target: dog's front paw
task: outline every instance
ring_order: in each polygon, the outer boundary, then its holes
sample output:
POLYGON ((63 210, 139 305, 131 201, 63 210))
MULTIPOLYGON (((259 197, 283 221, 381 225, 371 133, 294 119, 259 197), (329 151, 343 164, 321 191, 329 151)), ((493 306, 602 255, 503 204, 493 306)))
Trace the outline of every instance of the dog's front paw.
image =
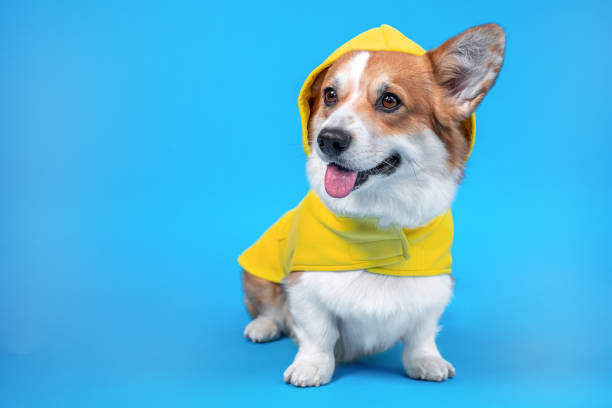
POLYGON ((284 373, 284 381, 298 387, 307 387, 324 385, 330 382, 334 371, 334 363, 329 361, 325 362, 315 362, 304 359, 300 359, 295 361, 288 367, 284 373))
POLYGON ((406 362, 405 363, 405 369, 408 376, 414 379, 441 382, 455 375, 455 370, 452 365, 441 357, 433 356, 422 356, 413 358, 406 362))
POLYGON ((281 332, 277 324, 269 318, 264 316, 259 316, 247 325, 244 331, 244 337, 254 342, 265 342, 275 340, 281 336, 281 332))

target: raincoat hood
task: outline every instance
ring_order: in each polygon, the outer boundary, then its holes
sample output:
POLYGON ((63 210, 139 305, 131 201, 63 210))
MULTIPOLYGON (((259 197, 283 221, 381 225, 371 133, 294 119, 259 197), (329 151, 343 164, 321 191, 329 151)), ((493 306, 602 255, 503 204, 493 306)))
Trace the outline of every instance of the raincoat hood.
MULTIPOLYGON (((309 192, 297 207, 286 213, 274 224, 249 248, 240 255, 238 262, 249 273, 273 282, 281 282, 286 275, 295 271, 343 271, 364 269, 372 273, 399 276, 427 276, 451 273, 451 249, 453 237, 453 222, 450 210, 420 228, 408 229, 392 226, 381 229, 373 219, 341 217, 330 211, 313 191, 309 192)), ((344 54, 354 50, 385 51, 396 51, 419 55, 425 54, 425 50, 392 27, 384 25, 359 35, 336 50, 308 76, 299 94, 298 103, 301 118, 303 148, 306 155, 310 154, 308 139, 308 123, 310 116, 311 87, 318 74, 344 54)), ((472 115, 462 123, 470 138, 470 153, 474 142, 476 118, 472 115)))

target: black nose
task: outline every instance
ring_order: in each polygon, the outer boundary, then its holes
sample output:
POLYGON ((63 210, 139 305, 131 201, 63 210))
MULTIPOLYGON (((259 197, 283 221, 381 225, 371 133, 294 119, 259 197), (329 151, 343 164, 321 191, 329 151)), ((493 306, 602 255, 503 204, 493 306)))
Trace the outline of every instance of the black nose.
POLYGON ((344 131, 339 129, 327 129, 327 128, 320 131, 317 141, 321 151, 329 157, 335 157, 339 155, 348 148, 351 142, 351 135, 344 131))

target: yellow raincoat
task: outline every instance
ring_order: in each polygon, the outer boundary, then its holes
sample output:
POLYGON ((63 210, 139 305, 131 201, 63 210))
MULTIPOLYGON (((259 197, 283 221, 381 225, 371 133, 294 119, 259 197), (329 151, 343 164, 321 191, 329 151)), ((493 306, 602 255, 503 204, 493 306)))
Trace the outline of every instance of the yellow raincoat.
MULTIPOLYGON (((453 222, 450 210, 424 226, 412 230, 393 226, 383 229, 377 226, 376 221, 372 219, 340 217, 331 212, 313 192, 309 191, 301 203, 278 220, 249 248, 240 255, 238 262, 247 271, 256 276, 278 283, 288 274, 295 271, 343 271, 363 269, 373 273, 398 276, 428 276, 451 273, 451 250, 453 235, 453 222)), ((363 33, 346 43, 334 52, 308 76, 299 94, 298 103, 301 116, 303 147, 306 154, 310 154, 307 126, 310 114, 309 100, 312 85, 317 75, 345 53, 353 50, 396 51, 419 55, 426 53, 421 47, 390 26, 383 25, 363 33)), ((475 135, 475 117, 473 115, 463 123, 469 134, 472 148, 475 135)))

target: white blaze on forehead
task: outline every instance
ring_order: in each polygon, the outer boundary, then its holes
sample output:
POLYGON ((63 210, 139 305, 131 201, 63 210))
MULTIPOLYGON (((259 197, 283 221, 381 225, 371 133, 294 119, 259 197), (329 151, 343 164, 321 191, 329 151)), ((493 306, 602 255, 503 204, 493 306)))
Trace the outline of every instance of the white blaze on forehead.
POLYGON ((351 83, 351 89, 357 90, 362 75, 365 69, 368 60, 371 55, 367 52, 359 52, 348 63, 346 75, 348 79, 351 83))
POLYGON ((359 89, 359 84, 370 56, 369 52, 362 51, 353 56, 337 73, 334 79, 339 85, 339 94, 341 98, 345 98, 350 92, 350 98, 344 102, 340 108, 334 111, 323 124, 325 126, 341 126, 347 121, 352 122, 355 118, 355 113, 352 109, 355 101, 360 97, 362 90, 359 89))

